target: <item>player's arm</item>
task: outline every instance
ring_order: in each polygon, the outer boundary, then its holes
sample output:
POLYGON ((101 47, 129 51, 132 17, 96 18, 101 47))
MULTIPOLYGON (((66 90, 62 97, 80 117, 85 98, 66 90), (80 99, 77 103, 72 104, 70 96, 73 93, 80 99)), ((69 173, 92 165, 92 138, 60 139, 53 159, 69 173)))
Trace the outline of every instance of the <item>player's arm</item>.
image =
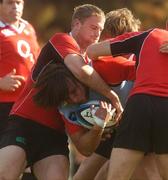
POLYGON ((111 41, 104 41, 90 45, 87 49, 87 54, 90 58, 94 60, 98 60, 98 57, 102 56, 106 56, 111 55, 110 42, 111 41))
POLYGON ((115 92, 111 90, 111 89, 104 81, 94 69, 89 65, 85 64, 83 59, 80 55, 74 54, 70 54, 65 57, 64 61, 66 65, 75 76, 78 79, 82 82, 89 87, 94 90, 111 100, 111 102, 114 108, 116 108, 116 120, 118 120, 122 113, 123 109, 118 96, 115 92))
POLYGON ((92 154, 99 144, 101 140, 104 129, 104 127, 106 124, 111 118, 110 112, 112 111, 112 107, 111 105, 106 103, 107 102, 101 102, 100 107, 95 113, 95 117, 102 120, 102 122, 100 125, 99 123, 94 125, 92 128, 93 129, 88 130, 83 128, 81 128, 81 130, 71 135, 70 136, 74 144, 79 151, 81 153, 86 156, 88 156, 92 154))
POLYGON ((111 85, 120 83, 125 80, 135 80, 135 61, 129 60, 123 57, 119 56, 114 58, 114 57, 109 56, 107 57, 100 57, 102 58, 98 61, 93 61, 92 63, 94 68, 105 81, 107 83, 111 85))

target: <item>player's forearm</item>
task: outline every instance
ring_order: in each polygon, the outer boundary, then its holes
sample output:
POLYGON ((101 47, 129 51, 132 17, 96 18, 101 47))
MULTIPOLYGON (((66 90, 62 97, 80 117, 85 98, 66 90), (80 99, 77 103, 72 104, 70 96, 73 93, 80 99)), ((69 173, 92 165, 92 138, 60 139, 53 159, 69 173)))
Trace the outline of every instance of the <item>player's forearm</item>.
POLYGON ((110 100, 114 108, 115 108, 118 115, 116 117, 117 120, 123 110, 118 96, 104 81, 98 74, 95 70, 89 71, 89 67, 82 66, 84 67, 82 68, 86 73, 86 77, 81 79, 81 81, 92 89, 106 97, 110 100))
POLYGON ((109 98, 110 97, 107 97, 109 94, 111 89, 100 76, 92 67, 84 66, 82 68, 83 73, 82 78, 80 78, 82 82, 92 89, 96 91, 106 97, 109 98))
POLYGON ((110 98, 106 96, 109 95, 111 89, 110 88, 99 75, 90 65, 86 64, 85 64, 84 60, 81 56, 73 54, 71 54, 67 56, 64 61, 65 63, 65 64, 78 80, 84 83, 84 84, 98 92, 108 98, 110 98))
POLYGON ((98 57, 101 56, 106 56, 111 55, 110 42, 111 41, 104 41, 102 42, 96 43, 89 46, 88 47, 86 52, 89 57, 90 58, 94 60, 98 60, 98 57))
POLYGON ((90 156, 95 150, 99 144, 101 140, 102 136, 103 130, 102 128, 96 125, 91 129, 92 130, 87 131, 81 135, 76 139, 78 140, 73 141, 76 147, 79 151, 82 154, 86 156, 90 156))

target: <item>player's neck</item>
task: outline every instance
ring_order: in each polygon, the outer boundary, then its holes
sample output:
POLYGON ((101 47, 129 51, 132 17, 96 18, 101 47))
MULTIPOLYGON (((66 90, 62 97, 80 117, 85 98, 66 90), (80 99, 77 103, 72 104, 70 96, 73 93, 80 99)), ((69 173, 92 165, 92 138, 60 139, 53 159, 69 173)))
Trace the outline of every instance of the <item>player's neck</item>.
POLYGON ((85 54, 86 50, 86 49, 88 46, 88 45, 81 41, 79 37, 77 40, 77 41, 80 47, 82 55, 83 54, 85 54))
POLYGON ((11 26, 13 26, 17 28, 19 28, 19 23, 20 25, 19 20, 11 21, 10 21, 6 18, 2 16, 0 16, 0 21, 1 21, 5 24, 7 24, 11 26))

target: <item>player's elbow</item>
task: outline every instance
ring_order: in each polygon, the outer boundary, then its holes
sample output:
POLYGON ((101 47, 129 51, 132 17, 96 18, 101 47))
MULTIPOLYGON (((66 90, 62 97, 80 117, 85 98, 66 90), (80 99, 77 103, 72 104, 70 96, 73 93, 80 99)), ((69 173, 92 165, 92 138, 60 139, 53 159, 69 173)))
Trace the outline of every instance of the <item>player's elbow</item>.
POLYGON ((90 79, 94 71, 94 69, 89 65, 84 65, 84 67, 83 65, 79 71, 78 69, 78 73, 76 75, 79 80, 85 83, 87 83, 90 79))
POLYGON ((77 70, 76 73, 76 78, 78 78, 80 80, 85 80, 87 78, 86 73, 82 68, 81 68, 77 70))

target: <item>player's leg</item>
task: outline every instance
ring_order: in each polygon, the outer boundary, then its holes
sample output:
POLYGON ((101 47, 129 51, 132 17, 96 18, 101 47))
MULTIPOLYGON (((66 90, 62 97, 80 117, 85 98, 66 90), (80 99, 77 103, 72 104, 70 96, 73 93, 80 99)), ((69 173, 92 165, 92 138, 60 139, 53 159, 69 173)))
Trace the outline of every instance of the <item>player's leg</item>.
POLYGON ((107 159, 104 157, 98 154, 94 153, 91 156, 82 161, 82 162, 78 169, 73 178, 73 180, 93 180, 97 173, 101 167, 106 161, 107 159))
MULTIPOLYGON (((135 170, 131 178, 131 180, 161 180, 161 177, 158 170, 157 165, 155 161, 155 159, 152 153, 152 155, 145 156, 142 161, 138 164, 137 168, 135 168, 135 170)), ((108 169, 109 165, 109 161, 105 161, 107 162, 101 167, 96 176, 94 180, 106 180, 107 178, 108 169)))
POLYGON ((30 124, 32 124, 31 135, 31 146, 29 159, 31 160, 32 168, 33 172, 35 176, 38 180, 66 180, 68 179, 69 171, 69 160, 68 155, 69 157, 68 143, 68 139, 66 134, 65 133, 61 133, 55 129, 49 128, 34 122, 30 124))
MULTIPOLYGON (((101 142, 93 154, 89 157, 84 160, 81 164, 77 172, 74 177, 74 180, 93 180, 98 172, 107 160, 110 158, 112 146, 113 146, 113 142, 115 137, 115 130, 111 133, 111 137, 101 142)), ((102 169, 102 173, 104 172, 102 169)))
POLYGON ((15 146, 12 145, 8 146, 7 146, 1 149, 0 150, 0 179, 9 179, 13 180, 18 179, 22 172, 23 172, 26 165, 26 158, 25 151, 21 148, 19 146, 15 146))
POLYGON ((109 167, 109 160, 104 163, 104 164, 99 170, 95 178, 93 179, 96 180, 106 180, 107 179, 107 175, 109 167))
POLYGON ((168 139, 167 141, 168 133, 168 97, 156 97, 154 96, 152 97, 154 110, 152 111, 154 112, 153 117, 154 121, 153 128, 153 135, 154 147, 154 151, 156 154, 156 159, 157 163, 162 179, 167 180, 168 180, 168 139))
POLYGON ((68 179, 69 171, 69 161, 67 157, 63 155, 53 155, 48 157, 47 157, 35 163, 33 167, 33 171, 35 175, 38 180, 66 180, 68 179))
POLYGON ((118 148, 113 148, 112 153, 110 160, 109 170, 108 173, 108 178, 106 179, 111 180, 111 179, 120 180, 129 180, 131 177, 135 169, 139 163, 142 159, 144 155, 144 153, 142 152, 128 149, 118 148))
POLYGON ((162 178, 162 179, 167 180, 168 180, 168 154, 158 154, 160 155, 156 155, 157 162, 159 169, 160 174, 162 178))
POLYGON ((151 103, 149 97, 144 95, 135 95, 131 97, 130 97, 127 104, 125 109, 119 126, 118 126, 111 157, 110 159, 110 163, 108 175, 108 179, 116 179, 114 180, 121 179, 125 179, 123 180, 129 179, 132 175, 133 172, 144 156, 144 152, 148 152, 149 151, 151 146, 150 142, 151 118, 151 103))
POLYGON ((142 168, 145 170, 145 174, 146 174, 149 180, 161 180, 161 178, 158 167, 156 161, 155 156, 152 152, 152 154, 147 154, 149 155, 144 156, 144 158, 142 162, 141 167, 142 168))
POLYGON ((7 127, 1 132, 0 143, 0 179, 17 179, 21 174, 23 172, 26 165, 26 152, 25 150, 27 145, 26 144, 26 138, 23 132, 19 130, 20 124, 17 120, 11 119, 13 120, 9 120, 7 127))

